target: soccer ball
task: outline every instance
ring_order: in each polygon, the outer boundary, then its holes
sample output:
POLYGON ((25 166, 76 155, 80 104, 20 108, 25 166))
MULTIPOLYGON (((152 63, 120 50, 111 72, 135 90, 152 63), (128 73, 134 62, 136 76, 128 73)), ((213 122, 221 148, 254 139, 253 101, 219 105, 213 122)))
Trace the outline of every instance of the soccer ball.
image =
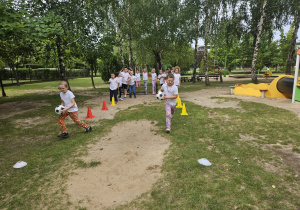
POLYGON ((157 99, 159 100, 163 100, 164 96, 165 96, 164 92, 159 91, 156 95, 157 99))
POLYGON ((59 106, 56 106, 55 111, 56 114, 60 115, 64 112, 61 111, 63 111, 65 107, 61 105, 57 105, 59 106))

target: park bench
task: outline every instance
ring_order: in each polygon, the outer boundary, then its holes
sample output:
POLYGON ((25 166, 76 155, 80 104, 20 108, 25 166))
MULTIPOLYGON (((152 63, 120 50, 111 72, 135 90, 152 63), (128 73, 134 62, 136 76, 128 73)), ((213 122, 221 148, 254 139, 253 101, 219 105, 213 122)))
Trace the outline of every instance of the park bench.
POLYGON ((244 68, 244 72, 251 72, 252 68, 244 68))
MULTIPOLYGON (((209 78, 213 78, 217 80, 219 79, 220 75, 218 74, 209 74, 208 76, 209 78)), ((197 78, 198 82, 200 79, 201 82, 203 77, 205 80, 205 75, 198 75, 197 78), (199 77, 199 80, 198 79, 199 77)))

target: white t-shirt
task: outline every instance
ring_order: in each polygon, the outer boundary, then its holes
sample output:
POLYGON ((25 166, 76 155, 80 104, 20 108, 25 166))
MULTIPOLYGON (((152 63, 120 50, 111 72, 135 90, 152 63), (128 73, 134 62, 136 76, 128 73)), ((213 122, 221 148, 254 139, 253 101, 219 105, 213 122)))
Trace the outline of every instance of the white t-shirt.
POLYGON ((117 77, 118 83, 119 83, 119 87, 122 87, 122 81, 123 77, 117 77))
MULTIPOLYGON (((60 92, 60 96, 62 101, 64 101, 64 105, 66 109, 68 107, 72 104, 71 99, 75 98, 75 96, 69 89, 66 93, 60 92)), ((75 101, 75 105, 67 111, 70 112, 74 112, 78 111, 78 108, 76 103, 75 101)))
POLYGON ((181 75, 179 74, 174 73, 173 76, 174 74, 174 85, 179 85, 179 80, 180 82, 181 75))
MULTIPOLYGON (((165 84, 163 84, 161 88, 165 94, 165 96, 171 96, 178 95, 178 90, 177 86, 173 85, 174 86, 169 86, 165 84)), ((174 99, 167 99, 163 101, 165 102, 163 103, 168 104, 172 106, 176 106, 176 98, 174 99)))
POLYGON ((129 85, 134 85, 136 80, 137 80, 137 77, 133 75, 133 76, 128 77, 130 78, 129 83, 129 85))
POLYGON ((157 79, 157 74, 155 73, 150 74, 152 75, 152 81, 157 79))
POLYGON ((148 80, 148 72, 144 73, 146 72, 143 72, 143 80, 148 80))
POLYGON ((159 74, 158 77, 159 80, 160 78, 160 84, 164 84, 164 77, 167 75, 163 74, 159 74))
POLYGON ((116 90, 118 88, 118 84, 119 82, 117 78, 113 78, 115 79, 110 78, 109 80, 110 84, 110 90, 116 90))
POLYGON ((121 72, 122 76, 124 76, 124 78, 122 78, 122 82, 123 84, 127 84, 127 81, 129 77, 130 76, 128 72, 124 73, 126 72, 121 72))
POLYGON ((140 81, 141 80, 140 73, 135 73, 136 78, 137 76, 137 81, 140 81))

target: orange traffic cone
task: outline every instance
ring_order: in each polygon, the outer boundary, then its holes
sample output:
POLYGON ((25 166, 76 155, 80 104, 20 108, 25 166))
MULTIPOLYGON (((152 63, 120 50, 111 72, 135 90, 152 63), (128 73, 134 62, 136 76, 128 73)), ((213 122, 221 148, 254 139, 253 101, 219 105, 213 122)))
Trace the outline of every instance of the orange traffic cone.
POLYGON ((108 110, 105 100, 103 102, 103 106, 101 110, 108 110))
POLYGON ((90 107, 88 107, 87 117, 84 118, 87 119, 91 119, 95 117, 94 115, 93 117, 90 107))

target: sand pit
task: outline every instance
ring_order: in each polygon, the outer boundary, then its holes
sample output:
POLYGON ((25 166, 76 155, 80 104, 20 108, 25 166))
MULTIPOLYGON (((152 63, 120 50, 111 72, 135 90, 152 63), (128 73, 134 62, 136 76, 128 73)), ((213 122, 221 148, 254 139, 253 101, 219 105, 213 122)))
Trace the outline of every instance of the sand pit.
POLYGON ((94 161, 101 161, 101 164, 95 167, 80 169, 76 170, 75 175, 71 176, 67 183, 67 192, 70 196, 70 200, 74 206, 87 207, 90 209, 103 209, 120 205, 127 203, 144 193, 150 190, 153 184, 162 176, 161 171, 161 167, 163 160, 164 154, 170 143, 167 139, 155 134, 155 126, 149 121, 142 120, 138 121, 130 122, 131 129, 128 129, 128 122, 122 122, 113 127, 111 132, 106 136, 102 138, 95 144, 89 146, 88 155, 83 160, 87 163, 94 161))

